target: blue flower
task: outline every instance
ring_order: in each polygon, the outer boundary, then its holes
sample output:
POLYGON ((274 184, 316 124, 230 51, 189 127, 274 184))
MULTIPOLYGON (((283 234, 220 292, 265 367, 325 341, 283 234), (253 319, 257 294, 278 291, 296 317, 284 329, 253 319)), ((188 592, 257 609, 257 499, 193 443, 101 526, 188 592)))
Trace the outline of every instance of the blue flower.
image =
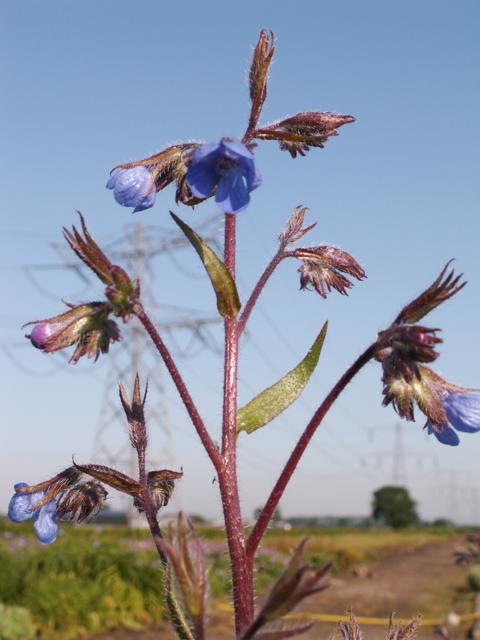
POLYGON ((155 185, 150 171, 145 166, 142 165, 129 168, 119 168, 114 170, 106 185, 107 189, 113 189, 115 200, 120 204, 127 207, 134 207, 134 212, 141 211, 152 207, 155 201, 156 193, 155 185))
MULTIPOLYGON (((36 511, 31 511, 40 501, 44 496, 44 492, 40 491, 31 494, 15 493, 11 499, 8 508, 8 516, 11 521, 17 523, 23 522, 31 518, 34 520, 34 530, 39 541, 44 544, 50 544, 56 540, 58 528, 56 514, 56 504, 55 499, 49 502, 36 511)), ((29 486, 25 483, 19 483, 14 486, 14 490, 29 486)))
POLYGON ((246 208, 250 200, 250 192, 261 184, 261 178, 256 170, 253 155, 242 142, 224 138, 217 144, 208 144, 200 145, 195 151, 189 168, 186 175, 186 180, 195 198, 209 198, 215 191, 215 200, 225 213, 236 213, 246 208))
POLYGON ((438 425, 433 423, 429 420, 426 425, 429 434, 433 434, 441 443, 452 446, 457 446, 459 443, 459 438, 456 431, 474 433, 480 430, 480 390, 470 391, 446 391, 443 400, 443 407, 449 423, 438 425))

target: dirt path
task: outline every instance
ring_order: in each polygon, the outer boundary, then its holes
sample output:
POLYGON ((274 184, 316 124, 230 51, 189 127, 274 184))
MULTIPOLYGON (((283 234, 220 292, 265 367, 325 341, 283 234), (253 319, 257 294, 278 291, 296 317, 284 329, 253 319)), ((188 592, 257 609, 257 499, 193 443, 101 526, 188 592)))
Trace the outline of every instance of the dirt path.
MULTIPOLYGON (((390 551, 385 557, 369 567, 370 577, 356 577, 351 573, 332 578, 329 588, 308 601, 303 610, 318 613, 341 614, 352 608, 358 616, 388 617, 393 610, 400 617, 409 617, 420 613, 425 618, 442 616, 451 611, 463 613, 471 610, 471 600, 461 593, 466 580, 466 570, 455 565, 453 561, 453 551, 463 540, 457 537, 448 541, 443 540, 404 552, 400 550, 390 551)), ((120 631, 91 640, 172 640, 176 637, 166 629, 162 628, 140 633, 120 631)), ((223 615, 211 617, 209 638, 216 640, 231 640, 231 635, 225 635, 225 619, 223 615)), ((328 638, 335 625, 318 623, 310 633, 299 637, 309 640, 328 638)), ((383 629, 376 627, 365 627, 364 634, 365 640, 376 640, 383 637, 383 629)), ((432 628, 424 628, 419 636, 423 639, 432 637, 432 628)), ((466 628, 462 627, 452 634, 452 638, 465 637, 466 628)))

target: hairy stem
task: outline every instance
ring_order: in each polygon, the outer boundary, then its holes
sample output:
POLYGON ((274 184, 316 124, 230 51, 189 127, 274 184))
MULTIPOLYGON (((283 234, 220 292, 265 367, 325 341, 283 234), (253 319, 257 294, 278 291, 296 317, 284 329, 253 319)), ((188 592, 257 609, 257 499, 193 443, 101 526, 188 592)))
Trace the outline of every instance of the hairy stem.
POLYGON ((168 349, 139 301, 134 308, 134 312, 150 336, 153 342, 164 362, 176 387, 200 439, 212 462, 218 473, 221 466, 221 457, 202 420, 188 390, 168 349))
MULTIPOLYGON (((239 498, 237 472, 237 381, 238 359, 238 326, 236 318, 226 318, 224 323, 225 337, 223 408, 222 443, 222 467, 218 474, 231 567, 235 613, 235 624, 237 636, 249 625, 253 617, 253 573, 246 562, 245 548, 246 544, 239 498)), ((236 219, 233 214, 225 214, 225 239, 224 262, 233 279, 235 279, 236 219)))
POLYGON ((285 256, 283 244, 279 249, 265 269, 258 281, 243 310, 238 321, 238 335, 240 336, 244 330, 247 322, 252 311, 264 287, 277 266, 285 256))
POLYGON ((247 557, 253 558, 263 535, 284 492, 308 444, 328 411, 340 394, 359 371, 373 356, 375 351, 375 344, 368 347, 347 370, 338 381, 326 397, 309 422, 291 454, 280 475, 247 541, 247 557))
POLYGON ((147 477, 145 465, 145 447, 139 447, 137 452, 139 479, 142 489, 141 499, 148 525, 162 565, 164 596, 168 611, 173 625, 180 640, 196 640, 191 631, 190 626, 185 617, 182 608, 178 602, 176 596, 167 557, 163 549, 163 536, 157 518, 155 510, 150 494, 147 481, 147 477))

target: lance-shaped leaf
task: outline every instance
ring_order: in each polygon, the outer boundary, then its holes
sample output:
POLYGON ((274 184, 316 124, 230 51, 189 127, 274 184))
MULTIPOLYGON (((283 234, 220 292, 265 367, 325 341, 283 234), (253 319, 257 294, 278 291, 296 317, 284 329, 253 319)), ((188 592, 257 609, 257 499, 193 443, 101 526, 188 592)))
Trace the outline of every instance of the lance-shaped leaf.
POLYGON ((170 212, 173 219, 182 230, 198 254, 206 270, 211 281, 217 297, 217 308, 220 314, 224 317, 236 317, 241 306, 236 286, 232 278, 225 265, 216 254, 200 236, 192 229, 172 212, 170 212))
POLYGON ((74 462, 76 469, 122 492, 135 497, 141 490, 140 484, 132 478, 116 470, 106 466, 93 464, 81 465, 74 462))
POLYGON ((238 415, 238 431, 245 431, 249 434, 270 422, 281 413, 297 399, 307 384, 318 362, 325 338, 329 322, 325 322, 318 336, 304 359, 292 370, 276 383, 264 391, 239 410, 238 415))

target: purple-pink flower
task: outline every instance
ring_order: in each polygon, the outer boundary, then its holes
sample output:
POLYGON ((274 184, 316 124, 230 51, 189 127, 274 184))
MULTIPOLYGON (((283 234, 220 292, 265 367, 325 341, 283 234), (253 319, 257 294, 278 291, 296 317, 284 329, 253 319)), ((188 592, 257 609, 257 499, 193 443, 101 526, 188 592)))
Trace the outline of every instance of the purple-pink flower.
POLYGON ((249 205, 250 198, 250 192, 261 184, 261 178, 255 167, 254 156, 242 142, 235 140, 224 138, 217 144, 204 144, 197 147, 186 175, 186 179, 192 193, 197 198, 207 198, 215 194, 215 200, 225 213, 238 213, 249 205))

